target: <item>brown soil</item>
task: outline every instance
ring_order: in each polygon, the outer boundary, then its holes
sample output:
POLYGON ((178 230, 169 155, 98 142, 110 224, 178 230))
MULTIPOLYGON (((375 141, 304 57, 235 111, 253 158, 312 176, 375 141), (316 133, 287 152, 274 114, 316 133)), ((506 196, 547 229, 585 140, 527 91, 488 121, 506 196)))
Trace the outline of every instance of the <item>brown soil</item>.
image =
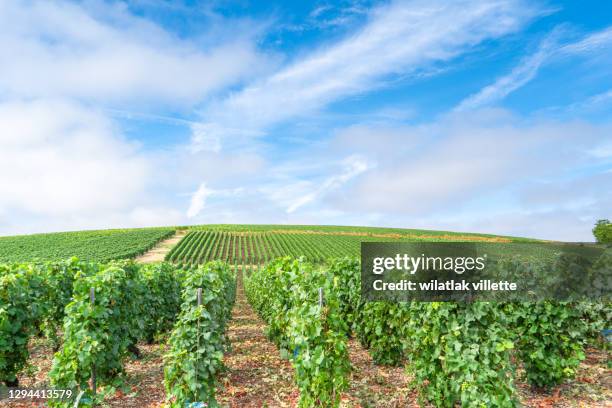
POLYGON ((342 407, 355 407, 398 408, 419 407, 416 403, 416 394, 410 390, 409 383, 410 378, 405 373, 404 367, 392 367, 375 365, 367 350, 363 348, 357 340, 351 339, 349 343, 349 356, 353 370, 351 376, 350 388, 344 397, 342 407))
POLYGON ((233 310, 233 316, 228 328, 228 334, 231 344, 231 351, 224 356, 224 362, 228 370, 221 380, 223 387, 218 391, 217 399, 221 405, 232 408, 289 407, 294 407, 299 394, 293 380, 293 369, 289 361, 281 359, 276 346, 265 337, 265 323, 259 318, 246 299, 239 273, 236 303, 233 310))
POLYGON ((167 239, 160 242, 153 248, 144 254, 135 258, 135 261, 141 263, 151 263, 164 261, 166 254, 189 232, 186 230, 180 230, 175 233, 175 235, 167 239))

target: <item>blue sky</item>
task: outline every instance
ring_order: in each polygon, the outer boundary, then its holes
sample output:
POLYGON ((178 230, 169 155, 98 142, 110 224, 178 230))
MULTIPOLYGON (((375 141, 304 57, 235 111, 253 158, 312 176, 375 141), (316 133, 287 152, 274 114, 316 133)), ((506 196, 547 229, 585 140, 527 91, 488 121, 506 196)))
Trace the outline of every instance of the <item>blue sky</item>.
POLYGON ((0 234, 103 228, 210 223, 269 223, 370 225, 483 232, 566 240, 592 240, 590 229, 598 218, 612 218, 612 6, 603 1, 467 1, 215 2, 140 0, 120 2, 14 1, 0 3, 0 234))

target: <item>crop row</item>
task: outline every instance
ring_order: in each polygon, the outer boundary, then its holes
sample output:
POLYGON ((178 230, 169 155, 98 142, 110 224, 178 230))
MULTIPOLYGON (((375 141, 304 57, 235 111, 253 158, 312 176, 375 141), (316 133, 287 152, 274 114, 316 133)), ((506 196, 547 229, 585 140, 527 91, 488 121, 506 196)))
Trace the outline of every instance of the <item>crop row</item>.
MULTIPOLYGON (((54 333, 62 326, 62 339, 55 337, 57 350, 49 376, 52 387, 75 390, 79 406, 91 405, 120 380, 125 358, 132 353, 138 353, 136 342, 142 340, 150 342, 169 332, 168 351, 164 358, 166 392, 171 406, 182 406, 194 402, 213 404, 217 374, 221 369, 223 352, 226 346, 225 329, 235 296, 234 275, 225 264, 213 263, 188 271, 175 268, 168 264, 140 265, 125 261, 106 264, 85 263, 73 260, 60 263, 0 265, 0 380, 9 385, 17 385, 17 374, 25 365, 28 358, 28 338, 43 331, 54 333), (94 392, 93 377, 98 387, 98 394, 94 392)), ((74 402, 53 401, 51 405, 72 406, 74 402)))
MULTIPOLYGON (((514 382, 518 366, 522 367, 525 379, 536 387, 554 386, 575 375, 577 367, 584 356, 584 348, 588 339, 608 322, 612 311, 609 304, 580 302, 574 303, 547 301, 526 303, 458 302, 365 302, 361 300, 360 264, 358 260, 349 258, 334 260, 316 267, 302 259, 283 258, 255 271, 245 278, 245 289, 249 301, 268 324, 268 334, 282 352, 291 356, 301 394, 300 406, 338 406, 341 392, 345 390, 350 370, 345 341, 354 335, 369 352, 377 364, 406 365, 422 400, 437 407, 470 406, 515 407, 518 403, 514 382), (319 289, 323 296, 323 305, 319 303, 319 289)), ((553 262, 538 260, 527 263, 505 262, 501 268, 550 268, 563 262, 560 257, 553 262)), ((612 268, 612 255, 598 261, 607 264, 594 266, 612 268)))
POLYGON ((249 276, 245 278, 245 290, 248 300, 259 314, 268 324, 267 334, 285 354, 292 356, 292 362, 296 373, 295 377, 300 393, 299 407, 325 407, 338 406, 342 392, 347 389, 350 370, 346 335, 348 328, 341 314, 338 281, 330 274, 308 263, 297 261, 287 257, 275 260, 264 268, 257 269, 249 276), (325 298, 320 297, 319 293, 326 294, 325 298))

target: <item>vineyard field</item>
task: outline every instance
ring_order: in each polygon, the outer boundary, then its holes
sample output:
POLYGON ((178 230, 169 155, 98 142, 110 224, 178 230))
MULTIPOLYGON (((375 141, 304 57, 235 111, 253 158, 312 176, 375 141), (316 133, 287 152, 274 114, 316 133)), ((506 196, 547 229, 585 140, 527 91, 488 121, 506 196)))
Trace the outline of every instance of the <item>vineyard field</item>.
POLYGON ((82 260, 101 262, 105 262, 116 259, 122 259, 135 257, 149 250, 160 241, 174 234, 175 228, 147 228, 143 229, 127 229, 69 232, 0 237, 0 262, 20 262, 37 260, 42 261, 59 261, 75 256, 82 260))
POLYGON ((171 262, 191 264, 204 263, 211 260, 220 260, 235 264, 262 264, 281 256, 305 257, 309 260, 315 262, 321 262, 329 258, 347 256, 359 256, 361 242, 376 241, 399 241, 408 239, 385 237, 336 234, 318 234, 304 233, 297 230, 293 232, 243 232, 216 230, 196 230, 190 232, 168 255, 166 259, 171 262))
POLYGON ((178 263, 195 264, 204 263, 211 260, 221 260, 235 264, 263 264, 275 258, 288 255, 296 257, 303 256, 317 263, 329 257, 351 255, 356 257, 359 253, 360 242, 366 240, 376 240, 372 238, 337 235, 316 235, 295 233, 247 232, 201 231, 192 231, 168 254, 167 260, 178 263))
POLYGON ((185 264, 199 264, 214 260, 219 260, 239 265, 262 265, 276 258, 284 256, 303 257, 312 262, 319 263, 331 258, 359 256, 361 243, 366 242, 470 241, 482 243, 512 242, 518 244, 529 245, 528 240, 517 238, 511 239, 504 237, 457 234, 415 234, 383 233, 383 229, 372 229, 376 232, 357 231, 358 227, 347 227, 343 230, 338 227, 334 230, 314 229, 310 227, 280 229, 272 229, 272 227, 254 226, 252 230, 243 230, 239 224, 232 231, 225 224, 207 230, 200 227, 193 228, 166 256, 167 261, 185 264))
POLYGON ((337 235, 340 234, 349 234, 363 236, 388 236, 409 238, 407 237, 417 238, 419 237, 428 238, 469 237, 477 239, 480 238, 488 239, 492 238, 497 239, 505 239, 515 241, 534 241, 533 239, 527 238, 468 232, 463 232, 436 230, 402 228, 355 226, 329 225, 306 225, 284 224, 203 224, 188 227, 192 230, 218 231, 231 232, 246 232, 251 233, 255 232, 282 233, 304 233, 327 234, 337 235))
MULTIPOLYGON (((44 384, 77 391, 87 406, 141 406, 183 407, 195 401, 210 406, 268 406, 275 401, 288 400, 288 406, 337 408, 401 406, 420 401, 420 406, 453 407, 459 400, 464 406, 543 407, 551 392, 561 392, 562 406, 592 406, 593 398, 607 398, 607 351, 600 335, 610 318, 610 305, 599 302, 574 304, 552 301, 540 303, 366 302, 361 299, 360 258, 340 256, 358 253, 360 241, 415 240, 411 237, 388 237, 341 233, 191 230, 168 256, 176 261, 144 264, 131 259, 100 263, 71 259, 58 262, 0 263, 0 340, 0 384, 39 387, 44 384), (94 361, 97 389, 92 386, 94 361)), ((530 260, 529 270, 547 269, 547 261, 530 260)), ((49 406, 62 407, 74 406, 73 402, 54 402, 49 406)), ((506 268, 523 268, 523 264, 507 263, 506 268)), ((0 407, 11 407, 4 401, 0 400, 0 407)), ((603 260, 612 263, 612 254, 603 260)))

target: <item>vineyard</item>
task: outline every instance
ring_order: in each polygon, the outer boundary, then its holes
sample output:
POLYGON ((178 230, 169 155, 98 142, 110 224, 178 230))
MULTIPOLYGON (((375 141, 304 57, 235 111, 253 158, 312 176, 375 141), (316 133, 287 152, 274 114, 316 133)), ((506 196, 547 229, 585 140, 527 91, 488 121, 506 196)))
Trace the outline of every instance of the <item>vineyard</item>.
POLYGON ((511 240, 506 238, 465 235, 426 235, 422 233, 418 235, 391 233, 383 233, 380 229, 367 234, 363 232, 297 228, 282 230, 261 227, 253 231, 241 231, 239 225, 234 232, 221 227, 203 230, 190 231, 166 256, 167 261, 184 264, 199 264, 214 260, 218 260, 239 265, 262 265, 276 258, 284 256, 303 257, 312 262, 319 263, 331 258, 359 256, 362 242, 402 242, 469 240, 480 242, 505 242, 511 240))
POLYGON ((174 234, 174 229, 168 228, 149 228, 145 229, 132 229, 54 233, 4 237, 0 237, 0 262, 20 262, 37 260, 44 261, 60 261, 75 256, 83 260, 99 262, 107 262, 111 260, 130 258, 142 254, 153 247, 160 241, 174 234))
POLYGON ((167 264, 141 266, 130 262, 116 262, 108 264, 84 263, 73 258, 70 262, 39 264, 0 265, 0 380, 10 386, 19 385, 18 374, 26 366, 29 355, 28 343, 36 336, 48 337, 55 351, 48 379, 52 387, 70 390, 73 398, 68 401, 51 401, 51 406, 72 407, 78 399, 78 406, 90 406, 103 400, 121 380, 125 362, 130 354, 138 355, 138 341, 153 342, 160 338, 167 338, 168 351, 164 359, 164 381, 170 405, 179 407, 194 401, 213 402, 217 372, 221 369, 223 352, 227 346, 225 327, 230 317, 235 295, 235 277, 226 264, 214 263, 192 270, 176 269, 167 264))
POLYGON ((296 257, 303 256, 315 262, 319 262, 331 257, 350 255, 356 256, 359 254, 360 242, 364 240, 375 240, 375 238, 363 237, 306 234, 294 233, 271 233, 267 232, 255 233, 227 232, 219 231, 192 231, 165 257, 169 261, 178 263, 193 264, 203 263, 213 260, 220 260, 234 264, 263 264, 275 258, 288 255, 296 257))
MULTIPOLYGON (((417 391, 421 402, 439 407, 465 406, 470 407, 511 407, 519 404, 515 383, 518 363, 523 367, 524 377, 534 387, 553 387, 574 376, 583 357, 589 331, 595 327, 600 330, 610 318, 611 308, 589 303, 575 304, 552 302, 513 304, 480 302, 472 303, 451 303, 421 302, 405 303, 363 302, 360 298, 360 266, 358 261, 347 258, 333 261, 321 269, 301 260, 279 259, 256 271, 246 279, 245 286, 249 301, 268 324, 268 335, 279 347, 291 355, 300 392, 299 407, 337 406, 350 381, 350 363, 348 359, 348 339, 354 335, 379 365, 404 365, 413 378, 412 385, 417 391)), ((603 260, 607 268, 612 267, 612 255, 603 260)), ((534 263, 535 268, 547 266, 534 263)))
MULTIPOLYGON (((609 304, 548 302, 532 303, 394 303, 361 301, 360 242, 379 241, 475 239, 495 243, 500 237, 438 234, 350 230, 305 227, 280 229, 270 225, 251 230, 196 227, 165 255, 168 263, 139 264, 129 260, 98 262, 78 260, 0 264, 0 382, 8 385, 49 386, 74 390, 73 400, 50 402, 51 406, 70 407, 78 397, 80 406, 171 406, 284 407, 365 407, 420 406, 424 407, 605 406, 612 401, 608 347, 600 335, 612 316, 609 304)), ((149 229, 131 235, 130 248, 145 245, 145 236, 158 241, 173 235, 174 231, 149 229)), ((507 267, 546 271, 549 261, 533 259, 530 263, 507 263, 507 267)), ((599 268, 612 268, 612 254, 600 259, 599 268)), ((0 407, 30 406, 7 403, 0 401, 0 407)), ((100 247, 96 257, 113 246, 100 247)))

